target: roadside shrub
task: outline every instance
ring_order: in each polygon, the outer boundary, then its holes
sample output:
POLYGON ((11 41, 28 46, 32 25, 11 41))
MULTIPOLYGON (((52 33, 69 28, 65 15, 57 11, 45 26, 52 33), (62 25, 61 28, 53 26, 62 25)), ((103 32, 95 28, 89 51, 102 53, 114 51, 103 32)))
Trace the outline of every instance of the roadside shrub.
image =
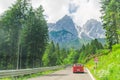
POLYGON ((109 53, 109 49, 99 49, 101 50, 97 50, 97 54, 103 54, 107 55, 109 53))
POLYGON ((112 47, 112 51, 115 51, 120 49, 120 44, 117 44, 112 47))
POLYGON ((114 45, 112 51, 110 53, 111 54, 107 54, 108 53, 109 53, 109 51, 107 53, 107 49, 106 52, 105 50, 101 50, 98 52, 103 52, 105 55, 105 53, 108 55, 106 55, 98 56, 99 60, 99 62, 97 66, 98 66, 95 71, 95 73, 92 68, 93 68, 95 64, 93 64, 94 60, 95 59, 91 59, 87 64, 88 66, 91 65, 91 66, 87 68, 89 68, 93 74, 96 79, 97 80, 120 80, 120 44, 116 44, 118 45, 114 45))

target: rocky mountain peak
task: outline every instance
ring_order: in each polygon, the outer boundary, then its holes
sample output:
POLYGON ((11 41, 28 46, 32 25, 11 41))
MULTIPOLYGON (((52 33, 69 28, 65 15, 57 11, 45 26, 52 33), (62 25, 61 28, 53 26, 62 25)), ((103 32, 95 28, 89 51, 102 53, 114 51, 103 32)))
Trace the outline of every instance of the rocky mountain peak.
POLYGON ((64 44, 66 48, 69 45, 71 45, 71 47, 74 46, 78 46, 76 47, 83 45, 81 44, 85 44, 83 42, 87 43, 86 42, 86 41, 88 42, 93 39, 98 38, 105 38, 105 31, 102 27, 102 26, 101 22, 98 21, 94 19, 91 19, 86 22, 83 27, 78 26, 74 26, 76 25, 73 21, 71 17, 72 16, 65 15, 64 17, 59 20, 55 23, 49 23, 48 25, 49 33, 49 37, 51 41, 52 39, 55 43, 59 43, 62 47, 64 44))
POLYGON ((78 35, 77 31, 75 27, 75 25, 71 17, 67 15, 65 15, 62 19, 58 20, 55 25, 54 28, 55 31, 65 30, 72 33, 73 35, 77 36, 78 35))
POLYGON ((84 30, 86 34, 87 33, 90 37, 94 39, 95 38, 105 38, 105 31, 102 26, 101 22, 98 21, 94 19, 89 19, 91 20, 88 20, 84 26, 84 30))
POLYGON ((75 27, 75 25, 71 17, 67 15, 65 15, 62 19, 58 20, 55 24, 48 24, 49 31, 49 35, 50 39, 54 41, 56 43, 63 43, 67 42, 72 41, 78 38, 78 33, 75 27))

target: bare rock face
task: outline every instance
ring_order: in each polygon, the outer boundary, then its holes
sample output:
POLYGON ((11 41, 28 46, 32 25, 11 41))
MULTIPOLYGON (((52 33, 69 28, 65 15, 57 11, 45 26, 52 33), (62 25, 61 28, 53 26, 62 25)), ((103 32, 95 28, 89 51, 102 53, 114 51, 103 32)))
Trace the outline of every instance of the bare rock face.
POLYGON ((90 21, 89 19, 83 27, 84 34, 85 32, 89 37, 93 39, 98 38, 105 38, 105 31, 102 26, 102 25, 99 21, 92 19, 90 19, 90 21))

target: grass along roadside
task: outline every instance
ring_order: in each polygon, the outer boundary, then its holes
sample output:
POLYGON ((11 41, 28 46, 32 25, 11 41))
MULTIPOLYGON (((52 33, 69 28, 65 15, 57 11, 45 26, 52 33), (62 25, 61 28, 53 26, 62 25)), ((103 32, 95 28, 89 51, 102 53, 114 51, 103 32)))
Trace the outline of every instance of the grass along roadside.
POLYGON ((86 65, 89 69, 93 75, 96 79, 97 80, 120 80, 120 75, 119 77, 120 73, 120 44, 116 45, 114 45, 112 51, 113 52, 111 52, 107 55, 99 56, 98 59, 99 60, 96 69, 95 67, 95 63, 93 57, 86 65))
POLYGON ((36 77, 45 75, 53 73, 56 71, 63 69, 62 67, 61 69, 51 70, 46 71, 33 74, 26 75, 17 77, 10 78, 12 77, 5 78, 1 78, 0 80, 27 80, 27 79, 36 77))

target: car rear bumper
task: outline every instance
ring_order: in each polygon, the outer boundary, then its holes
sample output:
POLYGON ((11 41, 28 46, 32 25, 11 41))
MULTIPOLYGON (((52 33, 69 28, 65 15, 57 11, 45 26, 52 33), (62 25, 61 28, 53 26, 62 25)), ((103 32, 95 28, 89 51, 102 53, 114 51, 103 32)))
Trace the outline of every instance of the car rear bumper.
POLYGON ((73 73, 84 73, 84 71, 73 71, 73 73))

